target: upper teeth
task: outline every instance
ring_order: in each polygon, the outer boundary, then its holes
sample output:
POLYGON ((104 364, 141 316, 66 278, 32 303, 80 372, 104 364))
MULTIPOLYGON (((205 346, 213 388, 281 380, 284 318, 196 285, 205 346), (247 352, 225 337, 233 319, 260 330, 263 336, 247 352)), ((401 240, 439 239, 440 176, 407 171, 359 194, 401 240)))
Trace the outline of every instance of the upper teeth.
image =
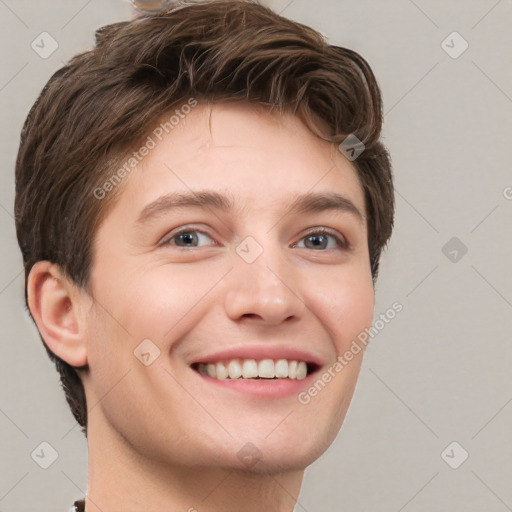
POLYGON ((303 361, 280 359, 275 361, 271 359, 266 359, 258 361, 251 359, 234 359, 227 362, 219 362, 215 364, 209 364, 201 363, 197 366, 199 372, 212 378, 223 380, 228 378, 233 379, 240 379, 265 378, 270 379, 275 378, 286 378, 302 380, 307 376, 307 364, 303 361))

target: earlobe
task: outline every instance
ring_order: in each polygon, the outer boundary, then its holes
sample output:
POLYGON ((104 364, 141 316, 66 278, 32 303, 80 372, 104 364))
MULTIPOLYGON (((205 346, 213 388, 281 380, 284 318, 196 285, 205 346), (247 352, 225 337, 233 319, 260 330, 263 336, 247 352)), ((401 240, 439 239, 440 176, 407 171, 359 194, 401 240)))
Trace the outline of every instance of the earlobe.
POLYGON ((52 352, 72 366, 79 367, 87 364, 87 349, 85 323, 82 316, 81 295, 76 286, 62 272, 58 266, 48 261, 38 261, 32 268, 29 275, 27 284, 28 304, 31 313, 46 344, 52 352))

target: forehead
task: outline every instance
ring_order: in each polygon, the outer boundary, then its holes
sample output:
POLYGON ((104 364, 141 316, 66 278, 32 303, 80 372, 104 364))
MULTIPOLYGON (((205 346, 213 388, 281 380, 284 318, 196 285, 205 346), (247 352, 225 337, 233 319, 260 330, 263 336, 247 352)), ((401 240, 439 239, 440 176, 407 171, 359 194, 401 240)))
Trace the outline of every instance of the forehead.
POLYGON ((364 194, 354 166, 337 150, 337 146, 316 136, 295 114, 271 111, 264 106, 242 102, 207 104, 200 101, 192 108, 181 111, 177 109, 163 116, 149 135, 152 147, 125 184, 119 201, 132 212, 141 211, 143 207, 163 194, 174 191, 189 192, 205 189, 229 192, 229 196, 243 202, 244 212, 249 208, 264 210, 278 208, 292 197, 309 192, 337 192, 349 197, 360 211, 364 213, 364 194))

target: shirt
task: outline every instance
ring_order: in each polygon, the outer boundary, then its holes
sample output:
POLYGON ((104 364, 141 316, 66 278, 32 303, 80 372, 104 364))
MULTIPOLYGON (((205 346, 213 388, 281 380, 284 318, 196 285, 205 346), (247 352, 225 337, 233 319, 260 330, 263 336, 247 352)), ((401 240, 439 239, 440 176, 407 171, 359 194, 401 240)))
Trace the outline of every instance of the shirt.
POLYGON ((72 510, 72 512, 84 512, 85 508, 85 499, 81 499, 83 500, 78 500, 74 502, 72 510))
MULTIPOLYGON (((85 508, 85 499, 81 499, 83 500, 78 500, 74 502, 72 510, 72 512, 84 512, 85 508)), ((294 509, 294 512, 295 512, 296 509, 294 509)))

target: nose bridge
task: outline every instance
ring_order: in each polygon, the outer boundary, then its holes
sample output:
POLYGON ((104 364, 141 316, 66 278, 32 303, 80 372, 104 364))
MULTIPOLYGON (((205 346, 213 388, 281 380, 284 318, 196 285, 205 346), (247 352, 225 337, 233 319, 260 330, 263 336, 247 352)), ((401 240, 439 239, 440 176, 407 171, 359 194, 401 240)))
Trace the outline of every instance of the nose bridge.
POLYGON ((226 312, 233 320, 244 316, 258 317, 265 322, 277 324, 291 317, 302 317, 305 305, 297 288, 298 280, 294 273, 293 267, 285 260, 284 250, 275 239, 275 233, 273 229, 269 234, 258 235, 259 240, 252 236, 248 236, 237 246, 233 255, 234 270, 230 274, 229 289, 226 298, 226 312))

